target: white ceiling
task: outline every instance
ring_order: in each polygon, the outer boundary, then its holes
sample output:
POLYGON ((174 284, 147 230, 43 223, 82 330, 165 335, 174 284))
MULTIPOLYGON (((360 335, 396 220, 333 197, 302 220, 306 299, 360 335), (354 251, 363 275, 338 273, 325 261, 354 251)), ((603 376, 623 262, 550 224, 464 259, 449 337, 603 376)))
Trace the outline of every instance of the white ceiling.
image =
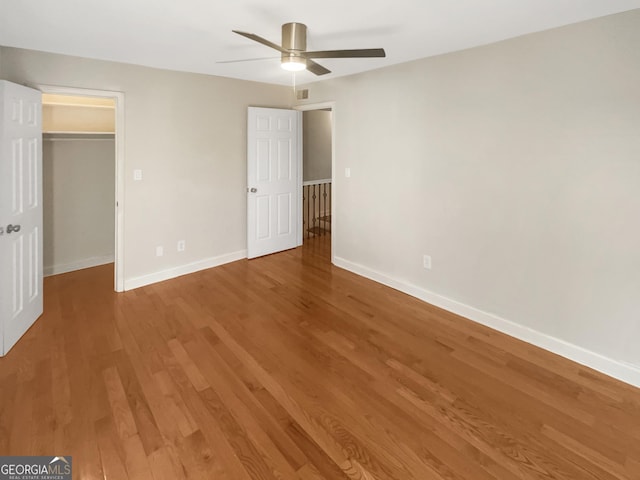
POLYGON ((334 72, 319 78, 308 72, 297 73, 297 83, 306 83, 355 73, 471 47, 640 7, 640 0, 306 0, 45 0, 0 0, 0 45, 18 47, 149 66, 280 84, 291 84, 293 75, 280 69, 277 52, 231 32, 233 28, 257 34, 279 44, 281 24, 294 21, 308 25, 308 50, 385 47, 388 57, 381 59, 325 59, 317 61, 334 72), (265 57, 274 59, 217 65, 217 61, 265 57))

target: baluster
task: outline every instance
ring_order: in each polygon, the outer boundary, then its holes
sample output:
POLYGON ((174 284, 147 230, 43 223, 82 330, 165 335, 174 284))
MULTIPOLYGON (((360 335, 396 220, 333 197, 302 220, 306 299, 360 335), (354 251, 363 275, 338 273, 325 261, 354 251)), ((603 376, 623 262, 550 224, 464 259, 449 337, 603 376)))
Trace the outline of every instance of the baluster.
POLYGON ((311 224, 311 212, 310 214, 311 199, 310 194, 311 196, 311 187, 309 184, 307 187, 307 193, 308 197, 307 204, 307 238, 310 238, 311 234, 310 232, 311 224))
MULTIPOLYGON (((304 211, 306 200, 306 186, 303 185, 303 191, 302 189, 303 199, 302 211, 303 219, 303 232, 305 231, 306 227, 306 221, 304 217, 304 211)), ((304 234, 303 237, 304 239, 304 234)))
POLYGON ((332 200, 332 183, 330 183, 329 186, 329 227, 331 234, 332 232, 332 208, 331 204, 332 200))
POLYGON ((323 227, 322 236, 326 235, 326 225, 327 221, 326 206, 326 200, 327 196, 326 189, 326 183, 324 183, 323 186, 323 196, 322 201, 323 205, 322 208, 323 216, 322 214, 323 222, 323 227))
POLYGON ((312 229, 313 225, 313 186, 309 184, 308 189, 308 194, 309 198, 308 203, 308 224, 307 228, 308 232, 308 237, 311 238, 313 237, 313 233, 312 229))
POLYGON ((316 190, 316 184, 314 184, 313 187, 313 196, 312 194, 313 202, 313 230, 314 236, 317 235, 316 228, 317 217, 316 214, 316 197, 317 199, 316 190))

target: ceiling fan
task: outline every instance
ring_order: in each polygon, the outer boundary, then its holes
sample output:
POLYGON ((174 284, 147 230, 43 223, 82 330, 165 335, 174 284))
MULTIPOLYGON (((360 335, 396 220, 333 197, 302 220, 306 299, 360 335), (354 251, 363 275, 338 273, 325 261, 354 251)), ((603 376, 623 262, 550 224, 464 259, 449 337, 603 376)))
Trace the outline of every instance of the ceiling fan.
POLYGON ((307 70, 316 75, 324 75, 332 72, 311 59, 318 58, 359 58, 382 57, 386 56, 384 49, 380 48, 368 49, 335 50, 317 51, 306 51, 307 26, 301 23, 291 22, 282 25, 282 40, 280 46, 255 34, 234 30, 233 32, 281 52, 281 65, 283 69, 293 72, 307 70))

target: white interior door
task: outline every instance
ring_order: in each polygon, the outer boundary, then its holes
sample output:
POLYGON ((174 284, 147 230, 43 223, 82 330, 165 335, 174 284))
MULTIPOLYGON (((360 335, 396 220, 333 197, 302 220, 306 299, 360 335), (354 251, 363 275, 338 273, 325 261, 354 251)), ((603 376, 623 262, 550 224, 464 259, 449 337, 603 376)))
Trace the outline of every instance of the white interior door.
POLYGON ((299 245, 299 187, 301 183, 299 163, 301 156, 301 112, 292 110, 248 107, 248 145, 247 160, 248 182, 247 194, 248 214, 248 259, 293 248, 299 245))
POLYGON ((5 81, 0 81, 0 283, 0 329, 1 341, 0 354, 4 356, 43 312, 42 225, 43 210, 42 205, 41 92, 5 81))

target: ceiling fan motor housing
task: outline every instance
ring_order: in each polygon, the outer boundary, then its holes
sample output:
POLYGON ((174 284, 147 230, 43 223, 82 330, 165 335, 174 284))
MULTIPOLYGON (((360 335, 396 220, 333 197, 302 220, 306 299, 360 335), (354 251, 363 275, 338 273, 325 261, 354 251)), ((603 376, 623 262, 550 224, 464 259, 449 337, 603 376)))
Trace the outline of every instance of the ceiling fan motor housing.
POLYGON ((287 23, 282 25, 282 48, 289 51, 289 53, 282 53, 282 60, 285 60, 300 56, 298 52, 302 52, 306 51, 307 26, 301 23, 291 22, 293 23, 287 23))

